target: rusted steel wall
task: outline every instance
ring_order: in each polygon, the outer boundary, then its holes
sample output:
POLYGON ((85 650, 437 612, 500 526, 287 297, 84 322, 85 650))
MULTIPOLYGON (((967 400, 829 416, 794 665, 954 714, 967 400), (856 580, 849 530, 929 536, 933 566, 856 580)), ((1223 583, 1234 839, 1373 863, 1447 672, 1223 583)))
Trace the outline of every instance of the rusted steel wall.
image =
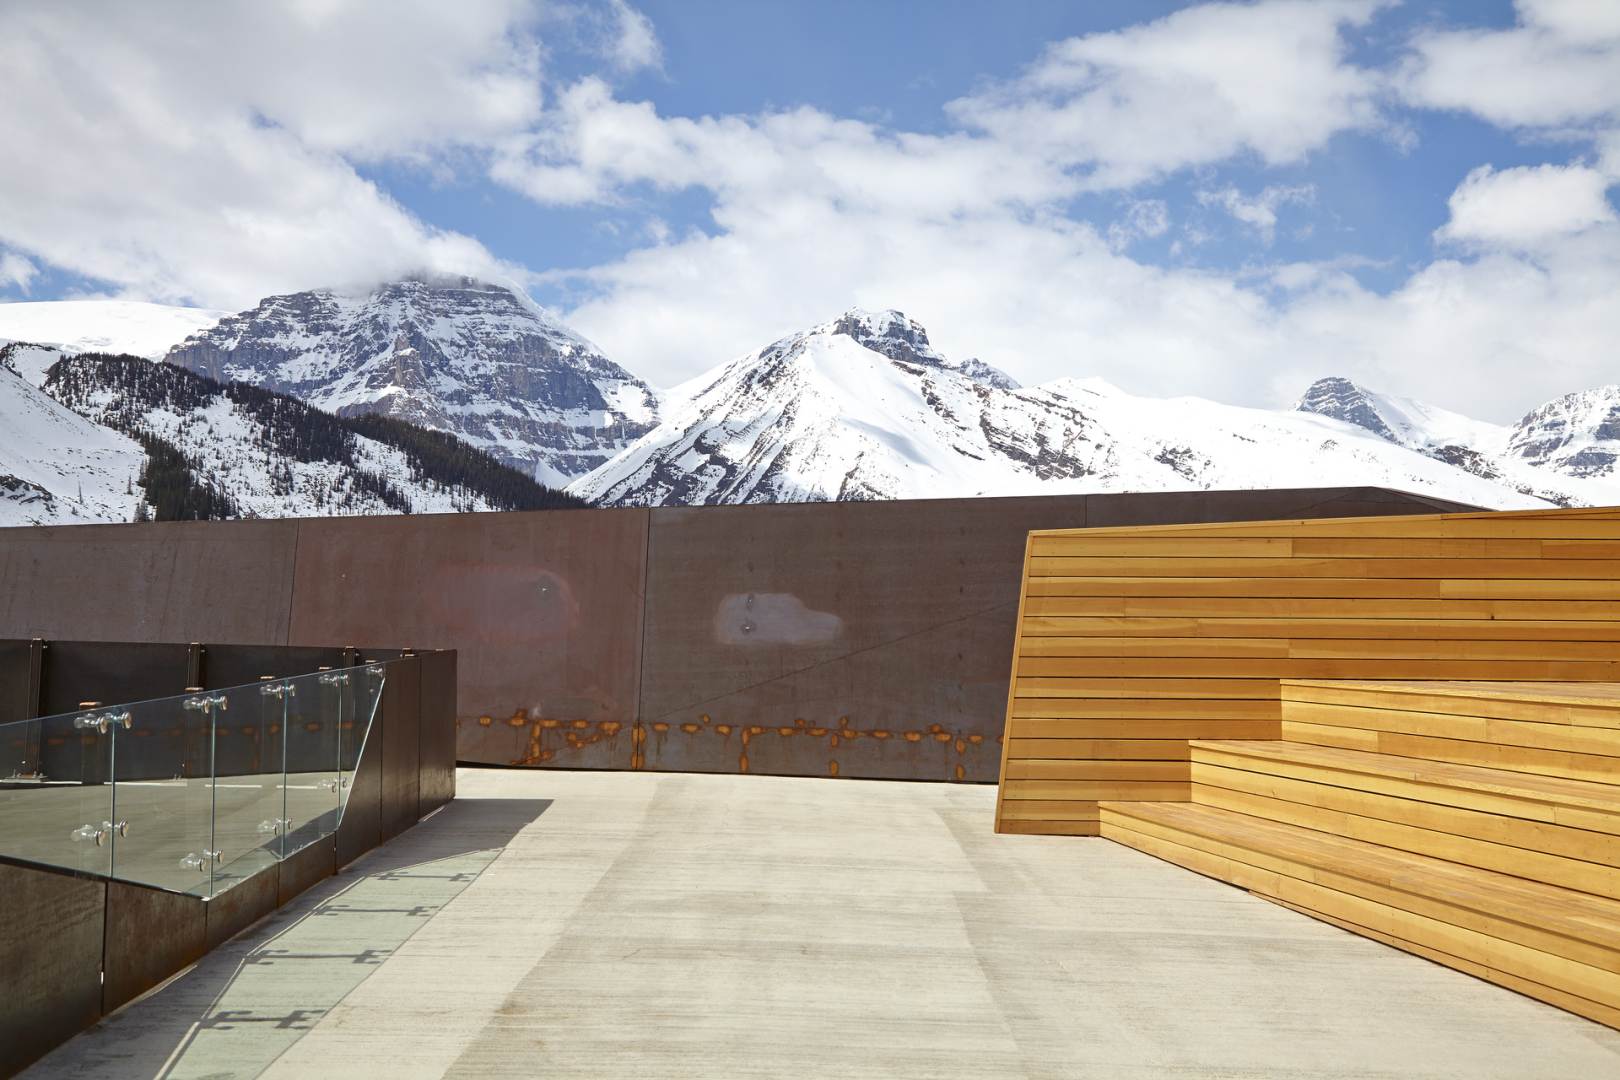
POLYGON ((464 761, 569 768, 635 768, 994 782, 996 776, 1024 539, 1029 530, 1111 525, 1423 513, 1468 507, 1371 488, 1349 488, 361 518, 0 530, 0 582, 38 575, 0 605, 0 637, 29 637, 40 627, 63 636, 133 640, 221 640, 319 646, 385 641, 458 651, 458 757, 464 761), (74 569, 85 558, 98 566, 83 584, 74 569))
POLYGON ((298 521, 200 522, 12 528, 0 531, 0 637, 149 642, 221 641, 285 645, 298 521))
POLYGON ((643 509, 315 520, 301 523, 290 637, 294 645, 386 640, 417 648, 455 648, 458 652, 459 756, 467 761, 630 768, 640 669, 648 513, 643 509))
POLYGON ((991 718, 1003 709, 1016 599, 1024 533, 1046 520, 1084 525, 1085 499, 1019 499, 658 510, 652 516, 637 766, 656 769, 951 780, 994 780, 1000 756, 991 718))

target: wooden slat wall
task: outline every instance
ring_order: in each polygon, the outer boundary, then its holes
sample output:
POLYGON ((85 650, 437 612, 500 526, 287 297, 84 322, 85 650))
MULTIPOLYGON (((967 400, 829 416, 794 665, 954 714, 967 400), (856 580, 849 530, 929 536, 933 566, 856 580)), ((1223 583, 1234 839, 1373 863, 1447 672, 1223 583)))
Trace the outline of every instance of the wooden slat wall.
POLYGON ((1620 681, 1620 508, 1609 508, 1033 532, 1029 536, 1003 752, 996 828, 1003 832, 1095 835, 1098 800, 1185 800, 1188 796, 1188 739, 1279 739, 1279 678, 1620 681))

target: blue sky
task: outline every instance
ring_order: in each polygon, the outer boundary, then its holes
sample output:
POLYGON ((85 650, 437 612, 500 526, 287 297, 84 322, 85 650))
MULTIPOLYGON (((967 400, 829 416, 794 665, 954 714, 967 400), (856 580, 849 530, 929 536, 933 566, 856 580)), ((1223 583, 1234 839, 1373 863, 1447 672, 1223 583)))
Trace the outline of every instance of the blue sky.
POLYGON ((1599 0, 1145 2, 735 3, 473 0, 457 5, 316 0, 255 12, 96 2, 73 7, 23 0, 0 14, 0 59, 27 90, 0 102, 0 140, 49 167, 0 174, 0 302, 112 295, 235 310, 268 293, 330 284, 349 288, 422 267, 515 280, 635 372, 665 386, 849 306, 906 308, 953 355, 979 355, 1029 381, 1098 374, 1140 394, 1196 393, 1251 404, 1279 404, 1318 374, 1337 373, 1496 419, 1516 415, 1545 396, 1616 379, 1617 318, 1600 301, 1620 280, 1614 186, 1620 169, 1620 6, 1599 0))

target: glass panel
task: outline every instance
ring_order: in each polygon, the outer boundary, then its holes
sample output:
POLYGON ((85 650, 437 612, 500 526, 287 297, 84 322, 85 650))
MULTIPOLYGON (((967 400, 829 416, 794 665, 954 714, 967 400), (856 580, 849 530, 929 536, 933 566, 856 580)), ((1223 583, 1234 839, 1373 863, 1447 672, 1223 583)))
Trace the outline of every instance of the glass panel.
POLYGON ((387 665, 378 663, 232 688, 0 724, 0 855, 95 873, 210 897, 335 831, 380 702, 387 665))
POLYGON ((351 694, 350 687, 360 673, 347 669, 322 672, 289 680, 295 691, 287 700, 286 737, 285 829, 282 850, 284 858, 335 831, 340 807, 339 787, 340 711, 351 694))
POLYGON ((176 891, 210 895, 212 877, 214 788, 213 775, 213 714, 224 699, 221 695, 203 693, 130 704, 119 709, 129 714, 129 726, 114 728, 115 826, 112 876, 176 891))
POLYGON ((357 768, 380 701, 386 674, 386 663, 374 663, 350 670, 353 676, 342 699, 341 731, 340 788, 341 803, 345 806, 352 787, 354 773, 357 768))
POLYGON ((91 710, 0 725, 0 853, 19 859, 102 874, 110 873, 114 824, 111 762, 116 710, 91 710))
POLYGON ((226 700, 216 714, 214 744, 214 894, 218 893, 273 864, 279 858, 281 832, 285 825, 282 770, 287 680, 274 680, 216 692, 226 700))

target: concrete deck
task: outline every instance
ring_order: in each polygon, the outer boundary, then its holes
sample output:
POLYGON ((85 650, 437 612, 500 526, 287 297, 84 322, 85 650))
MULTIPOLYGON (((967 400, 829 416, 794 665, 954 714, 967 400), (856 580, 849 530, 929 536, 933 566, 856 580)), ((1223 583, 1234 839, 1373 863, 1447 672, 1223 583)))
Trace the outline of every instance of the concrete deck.
POLYGON ((182 976, 46 1057, 27 1077, 668 1077, 1164 1078, 1221 1077, 1582 1078, 1620 1075, 1620 1033, 1350 934, 1104 840, 994 836, 992 787, 743 776, 462 770, 455 804, 286 907, 182 976))

